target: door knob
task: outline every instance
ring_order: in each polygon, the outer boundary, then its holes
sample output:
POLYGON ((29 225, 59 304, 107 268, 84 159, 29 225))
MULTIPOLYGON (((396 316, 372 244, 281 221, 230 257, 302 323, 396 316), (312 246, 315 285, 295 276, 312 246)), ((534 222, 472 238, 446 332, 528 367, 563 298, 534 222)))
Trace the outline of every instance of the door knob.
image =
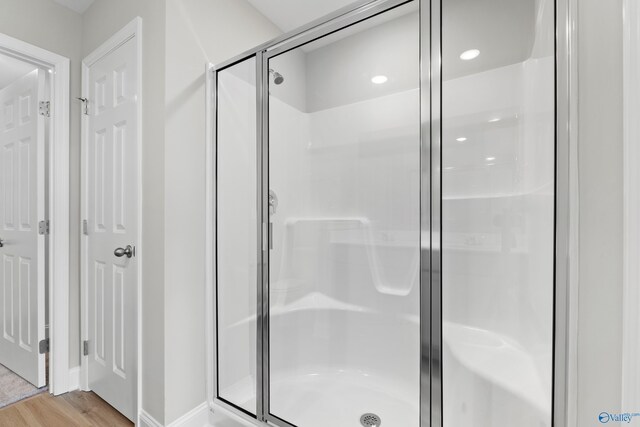
POLYGON ((119 248, 115 249, 114 254, 116 257, 120 257, 127 256, 127 258, 130 258, 135 255, 135 250, 131 245, 127 245, 126 248, 119 248))
POLYGON ((1 249, 4 245, 4 242, 0 237, 0 247, 1 249))

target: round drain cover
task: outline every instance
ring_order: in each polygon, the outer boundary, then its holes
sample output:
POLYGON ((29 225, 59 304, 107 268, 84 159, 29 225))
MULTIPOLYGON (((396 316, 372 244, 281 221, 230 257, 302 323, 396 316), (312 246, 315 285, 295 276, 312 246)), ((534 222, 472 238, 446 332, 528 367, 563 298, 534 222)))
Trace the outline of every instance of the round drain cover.
POLYGON ((381 421, 380 417, 375 414, 371 413, 366 413, 361 416, 360 421, 362 426, 367 427, 378 427, 381 425, 381 421))

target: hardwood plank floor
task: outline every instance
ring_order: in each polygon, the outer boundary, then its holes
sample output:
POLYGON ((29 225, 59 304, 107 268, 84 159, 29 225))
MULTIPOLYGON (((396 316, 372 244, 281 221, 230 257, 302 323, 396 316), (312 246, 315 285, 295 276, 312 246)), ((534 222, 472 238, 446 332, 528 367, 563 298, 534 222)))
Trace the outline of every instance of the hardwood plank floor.
POLYGON ((0 427, 111 427, 132 427, 133 423, 92 392, 73 391, 59 396, 53 396, 48 393, 43 393, 16 403, 0 410, 0 427))

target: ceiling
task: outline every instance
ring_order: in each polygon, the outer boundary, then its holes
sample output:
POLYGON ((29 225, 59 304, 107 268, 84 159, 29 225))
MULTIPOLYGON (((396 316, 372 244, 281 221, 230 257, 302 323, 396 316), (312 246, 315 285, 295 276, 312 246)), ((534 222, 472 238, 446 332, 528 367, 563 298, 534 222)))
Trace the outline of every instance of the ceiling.
POLYGON ((52 0, 57 3, 62 5, 82 15, 92 4, 94 0, 52 0))
POLYGON ((284 32, 290 31, 341 8, 357 2, 353 0, 247 0, 251 5, 258 10, 281 30, 284 32))
POLYGON ((37 68, 36 66, 14 58, 1 54, 0 55, 0 89, 1 89, 37 68))

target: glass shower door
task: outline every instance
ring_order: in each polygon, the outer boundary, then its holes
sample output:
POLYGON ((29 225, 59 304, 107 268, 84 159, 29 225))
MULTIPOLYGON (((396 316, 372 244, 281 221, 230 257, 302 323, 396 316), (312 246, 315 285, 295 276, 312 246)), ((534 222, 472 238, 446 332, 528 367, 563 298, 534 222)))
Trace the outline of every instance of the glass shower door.
POLYGON ((419 24, 417 2, 411 2, 269 58, 268 171, 270 237, 268 306, 269 370, 268 396, 270 421, 305 427, 375 425, 418 427, 420 394, 420 284, 419 277, 420 243, 420 105, 419 24))

